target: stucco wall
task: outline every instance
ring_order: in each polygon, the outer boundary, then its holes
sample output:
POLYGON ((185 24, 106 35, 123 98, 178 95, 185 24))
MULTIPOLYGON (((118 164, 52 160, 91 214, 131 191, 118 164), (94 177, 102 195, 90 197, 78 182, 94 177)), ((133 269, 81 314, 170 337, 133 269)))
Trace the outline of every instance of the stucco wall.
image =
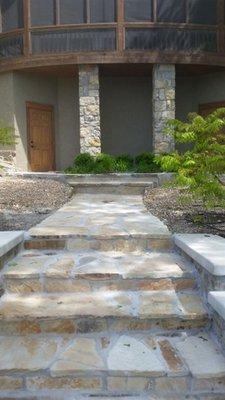
POLYGON ((102 146, 102 151, 107 153, 116 154, 128 153, 135 155, 144 151, 150 151, 152 148, 152 86, 151 77, 102 77, 100 80, 101 114, 102 146))
MULTIPOLYGON (((4 74, 0 74, 0 119, 3 123, 4 124, 13 128, 14 128, 14 106, 13 85, 13 73, 2 73, 4 74)), ((0 146, 0 148, 1 154, 5 155, 5 151, 12 150, 14 149, 14 146, 0 146)))
POLYGON ((176 118, 184 120, 189 112, 198 112, 200 103, 201 104, 221 101, 225 101, 225 72, 219 72, 221 73, 216 73, 201 75, 193 77, 189 77, 177 78, 176 97, 176 118))
POLYGON ((217 73, 209 74, 195 78, 196 95, 195 97, 197 104, 201 104, 220 101, 225 101, 225 72, 221 72, 217 73))
POLYGON ((56 148, 58 162, 57 167, 59 169, 63 169, 67 167, 72 164, 75 155, 79 153, 80 146, 79 139, 79 101, 78 78, 63 77, 58 79, 58 135, 57 150, 56 148))

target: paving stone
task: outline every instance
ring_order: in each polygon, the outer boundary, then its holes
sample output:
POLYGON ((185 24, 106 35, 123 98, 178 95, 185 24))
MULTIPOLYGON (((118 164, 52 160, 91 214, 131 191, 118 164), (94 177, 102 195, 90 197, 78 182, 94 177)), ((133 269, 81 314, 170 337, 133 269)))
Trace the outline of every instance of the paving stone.
POLYGON ((160 377, 162 378, 157 378, 155 381, 155 390, 159 393, 165 393, 184 394, 188 392, 188 387, 186 378, 178 378, 160 377))
POLYGON ((114 392, 120 392, 125 393, 129 392, 134 393, 140 393, 140 391, 145 391, 149 389, 150 387, 150 379, 148 378, 134 377, 110 377, 108 378, 107 379, 107 387, 109 391, 114 392))
POLYGON ((63 376, 73 374, 80 372, 85 372, 104 371, 105 367, 103 360, 97 352, 96 343, 93 339, 79 338, 73 341, 67 348, 66 350, 61 353, 58 360, 53 363, 50 369, 52 376, 63 376))
POLYGON ((201 299, 197 295, 193 293, 188 295, 176 293, 176 292, 172 290, 170 291, 155 291, 143 292, 140 296, 140 303, 139 314, 142 318, 146 317, 150 315, 154 318, 164 318, 169 315, 172 317, 177 316, 184 317, 188 317, 192 318, 199 317, 206 315, 201 299))
POLYGON ((168 366, 169 370, 169 374, 182 374, 185 372, 187 372, 187 368, 185 367, 183 362, 179 356, 174 348, 168 340, 162 340, 158 342, 163 356, 168 366))
POLYGON ((192 386, 193 386, 193 391, 197 393, 200 392, 212 392, 225 393, 225 377, 221 377, 223 378, 216 378, 198 379, 194 379, 192 386))
POLYGON ((8 279, 4 281, 4 286, 5 290, 9 293, 22 294, 30 294, 43 291, 43 286, 40 280, 38 279, 27 279, 29 280, 23 279, 8 279))
POLYGON ((45 266, 45 264, 49 261, 50 257, 42 255, 37 254, 37 255, 30 257, 24 256, 20 256, 16 257, 13 261, 9 262, 7 267, 4 272, 4 275, 9 278, 18 278, 20 279, 29 277, 30 279, 39 278, 40 274, 43 270, 45 266))
POLYGON ((92 316, 96 317, 113 316, 132 315, 132 303, 129 294, 111 291, 110 293, 106 292, 88 293, 62 294, 36 295, 28 296, 6 295, 2 297, 0 304, 0 319, 11 320, 18 318, 29 318, 33 319, 38 318, 59 318, 63 316, 63 318, 81 316, 92 316))
POLYGON ((132 375, 136 375, 141 374, 152 376, 159 376, 165 374, 165 368, 161 360, 157 357, 157 353, 154 347, 152 347, 149 345, 129 336, 123 335, 125 336, 120 337, 112 347, 109 352, 107 360, 107 366, 108 370, 112 373, 116 373, 118 371, 121 373, 125 373, 132 370, 132 375))
POLYGON ((56 262, 51 264, 47 270, 46 271, 45 275, 46 277, 61 278, 67 278, 70 276, 71 272, 71 271, 75 265, 75 262, 73 257, 69 255, 65 255, 56 262))
POLYGON ((26 385, 27 389, 31 390, 35 390, 54 389, 54 390, 61 389, 59 390, 66 389, 73 389, 80 390, 85 389, 98 390, 102 388, 102 379, 98 377, 59 377, 57 378, 45 376, 39 376, 35 377, 31 377, 26 379, 26 385))
POLYGON ((26 371, 33 372, 37 371, 41 369, 43 370, 49 367, 53 360, 58 348, 58 344, 56 340, 52 339, 47 340, 43 338, 32 338, 27 336, 19 337, 0 337, 0 372, 10 372, 14 371, 18 372, 22 372, 26 371))
POLYGON ((23 387, 23 379, 19 377, 1 376, 0 377, 0 390, 11 390, 22 389, 23 387))
POLYGON ((225 359, 219 350, 207 335, 203 334, 198 337, 187 337, 184 341, 177 343, 176 347, 184 360, 187 364, 193 376, 198 378, 225 377, 225 359))

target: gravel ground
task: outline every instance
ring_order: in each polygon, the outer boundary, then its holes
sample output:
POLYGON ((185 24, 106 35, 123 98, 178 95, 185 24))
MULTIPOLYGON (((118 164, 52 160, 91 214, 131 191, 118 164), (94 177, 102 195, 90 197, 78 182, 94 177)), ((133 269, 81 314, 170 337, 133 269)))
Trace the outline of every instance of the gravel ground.
POLYGON ((69 185, 54 180, 30 179, 25 179, 6 177, 0 177, 0 231, 15 230, 27 230, 49 216, 49 215, 66 203, 72 195, 72 190, 69 185))
POLYGON ((211 210, 207 210, 203 207, 202 203, 195 200, 189 195, 186 201, 184 201, 184 195, 188 195, 184 189, 157 188, 155 189, 146 190, 144 198, 144 202, 150 212, 166 223, 171 232, 182 233, 207 233, 216 234, 225 237, 225 209, 218 208, 211 210))

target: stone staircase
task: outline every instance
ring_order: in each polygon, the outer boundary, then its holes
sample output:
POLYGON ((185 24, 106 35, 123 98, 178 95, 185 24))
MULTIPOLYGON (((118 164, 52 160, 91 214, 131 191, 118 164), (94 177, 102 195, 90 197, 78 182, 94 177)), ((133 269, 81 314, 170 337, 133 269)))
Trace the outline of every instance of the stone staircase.
POLYGON ((139 196, 129 196, 78 194, 71 202, 30 231, 20 252, 3 267, 2 274, 4 293, 0 301, 0 399, 83 399, 88 398, 111 399, 120 397, 124 399, 173 400, 225 399, 225 361, 220 348, 211 334, 211 319, 199 293, 195 271, 191 262, 174 250, 172 238, 165 225, 146 211, 139 196))

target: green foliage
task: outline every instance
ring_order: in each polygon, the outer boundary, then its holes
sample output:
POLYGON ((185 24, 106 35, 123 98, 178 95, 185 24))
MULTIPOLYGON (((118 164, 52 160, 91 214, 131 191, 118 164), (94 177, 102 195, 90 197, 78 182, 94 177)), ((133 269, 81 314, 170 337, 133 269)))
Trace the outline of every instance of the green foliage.
POLYGON ((121 155, 116 157, 117 170, 118 172, 122 172, 131 171, 134 167, 134 161, 133 157, 128 154, 123 154, 121 155))
POLYGON ((132 156, 124 154, 116 157, 103 153, 93 156, 87 153, 83 153, 76 157, 74 161, 74 165, 66 169, 65 172, 69 174, 83 174, 94 173, 98 174, 118 172, 120 173, 124 173, 132 171, 137 172, 143 173, 160 172, 161 170, 160 160, 155 156, 151 153, 144 153, 136 157, 135 162, 132 156))
POLYGON ((159 162, 154 154, 149 152, 146 152, 139 155, 135 158, 136 170, 139 173, 149 173, 160 172, 161 168, 159 164, 159 162))
POLYGON ((220 179, 221 174, 225 174, 225 108, 221 108, 205 117, 195 114, 189 114, 187 123, 177 120, 172 120, 168 121, 165 131, 165 133, 174 137, 176 143, 184 143, 191 144, 191 148, 183 153, 177 151, 171 154, 162 156, 158 158, 164 171, 176 172, 175 184, 181 186, 186 186, 197 198, 201 198, 206 206, 225 205, 225 188, 220 179))
POLYGON ((0 121, 0 145, 3 146, 9 146, 15 144, 15 138, 14 129, 11 127, 5 125, 3 121, 0 121))
POLYGON ((94 172, 94 173, 98 174, 105 173, 112 173, 116 171, 116 161, 114 157, 110 155, 102 153, 102 154, 97 155, 95 159, 94 172))

